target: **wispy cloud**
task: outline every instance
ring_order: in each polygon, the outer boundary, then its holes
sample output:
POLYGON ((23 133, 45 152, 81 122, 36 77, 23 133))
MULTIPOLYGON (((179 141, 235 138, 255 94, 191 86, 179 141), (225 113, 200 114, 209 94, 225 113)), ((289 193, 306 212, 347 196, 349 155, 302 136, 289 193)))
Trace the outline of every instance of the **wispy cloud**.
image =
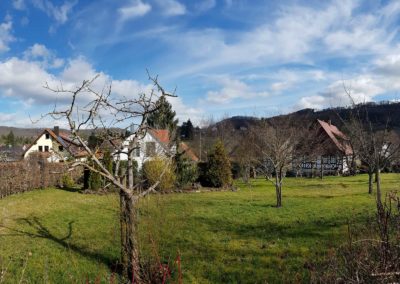
POLYGON ((157 2, 160 6, 162 10, 162 13, 167 16, 178 16, 186 14, 186 9, 185 5, 181 4, 179 1, 175 0, 157 0, 157 2))
POLYGON ((211 9, 215 7, 216 5, 216 0, 201 0, 196 4, 196 8, 200 11, 206 11, 211 9))
POLYGON ((6 19, 6 21, 0 24, 0 53, 10 50, 9 44, 15 40, 15 38, 12 34, 12 23, 11 19, 6 19))
POLYGON ((53 18, 58 24, 63 24, 68 21, 69 15, 72 11, 73 7, 79 2, 77 0, 71 1, 65 1, 62 5, 58 6, 54 5, 52 1, 46 0, 32 0, 33 5, 47 14, 48 16, 53 18))
POLYGON ((118 11, 121 17, 121 21, 124 21, 144 16, 145 15, 150 12, 152 8, 150 4, 142 2, 141 0, 131 0, 129 4, 118 9, 118 11))
POLYGON ((268 92, 259 92, 255 91, 248 85, 244 82, 237 79, 232 78, 228 76, 218 76, 214 78, 220 87, 219 91, 208 91, 206 97, 206 101, 214 103, 222 104, 226 104, 231 102, 237 99, 245 100, 269 96, 268 92))

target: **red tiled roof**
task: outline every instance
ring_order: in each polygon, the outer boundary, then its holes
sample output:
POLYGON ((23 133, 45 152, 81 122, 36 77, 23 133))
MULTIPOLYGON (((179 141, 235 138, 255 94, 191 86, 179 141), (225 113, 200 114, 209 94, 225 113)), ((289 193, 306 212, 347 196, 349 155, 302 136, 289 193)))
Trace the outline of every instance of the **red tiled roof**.
POLYGON ((337 147, 340 151, 344 152, 347 155, 351 155, 353 152, 351 147, 349 143, 349 140, 346 135, 341 132, 336 126, 326 122, 318 119, 318 122, 337 147))
POLYGON ((150 134, 155 137, 158 141, 164 144, 168 145, 170 141, 169 136, 169 131, 164 129, 152 129, 148 131, 150 132, 150 134))

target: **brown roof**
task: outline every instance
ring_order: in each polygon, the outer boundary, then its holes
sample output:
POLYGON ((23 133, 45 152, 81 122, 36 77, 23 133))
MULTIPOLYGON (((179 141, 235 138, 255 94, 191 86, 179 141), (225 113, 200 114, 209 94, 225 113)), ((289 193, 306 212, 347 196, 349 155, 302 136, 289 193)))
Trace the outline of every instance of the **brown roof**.
POLYGON ((186 143, 182 142, 181 141, 180 146, 181 150, 183 150, 184 154, 193 161, 198 163, 199 159, 195 153, 193 151, 186 143))
POLYGON ((87 156, 87 152, 79 144, 71 139, 67 133, 60 133, 58 137, 53 130, 46 128, 39 134, 32 144, 28 146, 26 150, 25 149, 24 154, 32 147, 43 134, 47 133, 61 145, 72 155, 77 158, 78 157, 83 157, 87 156))
POLYGON ((322 128, 334 143, 340 151, 341 151, 347 155, 351 155, 353 152, 351 147, 349 141, 348 137, 343 133, 334 125, 321 120, 317 119, 318 122, 322 128))

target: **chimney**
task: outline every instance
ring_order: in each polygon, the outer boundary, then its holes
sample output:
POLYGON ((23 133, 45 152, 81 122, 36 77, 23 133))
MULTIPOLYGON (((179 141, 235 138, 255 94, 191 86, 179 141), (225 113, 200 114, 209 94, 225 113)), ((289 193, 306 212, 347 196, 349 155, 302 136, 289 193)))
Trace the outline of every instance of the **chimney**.
POLYGON ((330 125, 332 125, 331 120, 329 118, 328 123, 330 125))
POLYGON ((56 136, 59 136, 59 126, 54 126, 53 132, 54 132, 56 136))

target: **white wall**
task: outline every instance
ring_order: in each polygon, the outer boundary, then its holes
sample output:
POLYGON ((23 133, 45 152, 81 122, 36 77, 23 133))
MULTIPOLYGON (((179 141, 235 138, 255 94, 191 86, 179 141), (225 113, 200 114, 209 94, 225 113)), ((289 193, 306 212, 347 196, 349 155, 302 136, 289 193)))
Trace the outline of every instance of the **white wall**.
MULTIPOLYGON (((153 157, 150 157, 146 156, 146 143, 149 142, 154 142, 155 144, 155 151, 157 156, 161 156, 165 155, 165 150, 161 144, 150 134, 146 133, 145 137, 140 141, 139 140, 140 147, 140 151, 139 156, 136 156, 136 151, 134 151, 134 159, 137 163, 138 164, 138 168, 141 169, 143 165, 144 162, 152 158, 153 157)), ((124 152, 127 152, 129 144, 133 139, 134 135, 132 135, 126 139, 123 144, 124 146, 124 152)), ((121 161, 125 161, 129 159, 128 158, 127 154, 122 153, 118 156, 121 161)), ((115 161, 118 157, 114 157, 115 161)))

